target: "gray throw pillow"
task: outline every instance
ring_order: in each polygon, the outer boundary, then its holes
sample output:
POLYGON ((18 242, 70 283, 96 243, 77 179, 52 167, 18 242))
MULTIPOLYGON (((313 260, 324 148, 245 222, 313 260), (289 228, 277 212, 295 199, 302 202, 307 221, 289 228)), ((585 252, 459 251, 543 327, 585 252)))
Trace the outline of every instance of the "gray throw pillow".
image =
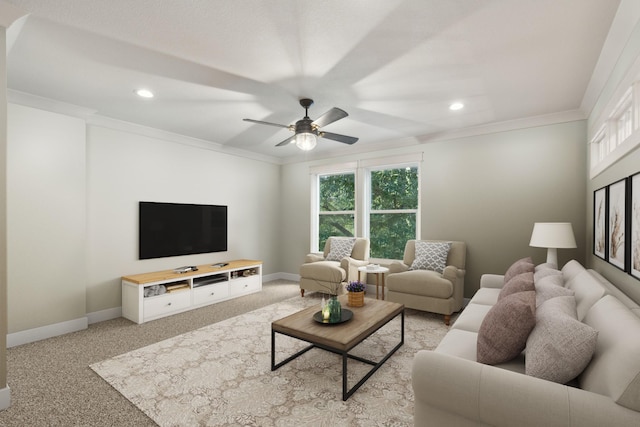
POLYGON ((356 238, 345 238, 331 237, 330 249, 326 259, 328 261, 341 261, 343 257, 348 257, 351 255, 353 248, 355 244, 356 238))
POLYGON ((567 383, 575 378, 586 368, 595 352, 598 334, 597 330, 577 320, 575 297, 571 296, 559 296, 545 302, 536 310, 536 325, 527 339, 525 359, 525 373, 531 376, 563 384, 567 383))
POLYGON ((451 247, 451 242, 439 242, 417 241, 415 243, 415 257, 409 269, 412 270, 417 270, 422 269, 431 270, 442 274, 446 265, 448 254, 451 247))
POLYGON ((492 365, 509 361, 517 356, 524 350, 528 336, 535 325, 535 291, 524 291, 511 294, 498 301, 489 311, 484 318, 479 329, 477 339, 477 362, 492 365))

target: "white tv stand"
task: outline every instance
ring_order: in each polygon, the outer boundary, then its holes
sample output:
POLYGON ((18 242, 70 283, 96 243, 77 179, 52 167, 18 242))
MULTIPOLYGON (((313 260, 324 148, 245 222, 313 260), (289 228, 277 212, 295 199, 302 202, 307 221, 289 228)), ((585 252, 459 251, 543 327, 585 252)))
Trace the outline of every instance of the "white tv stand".
POLYGON ((262 262, 255 260, 235 260, 222 267, 215 267, 210 264, 197 266, 198 270, 184 273, 180 273, 170 270, 126 276, 122 276, 122 316, 138 324, 226 300, 261 291, 262 287, 262 262), (171 291, 158 295, 145 297, 145 290, 157 285, 162 285, 171 291))

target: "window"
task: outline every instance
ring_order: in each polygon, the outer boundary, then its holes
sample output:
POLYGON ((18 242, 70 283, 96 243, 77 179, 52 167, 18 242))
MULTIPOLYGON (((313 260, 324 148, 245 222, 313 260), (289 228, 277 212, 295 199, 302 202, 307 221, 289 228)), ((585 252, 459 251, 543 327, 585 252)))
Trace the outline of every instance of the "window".
POLYGON ((411 153, 386 158, 366 159, 338 164, 318 166, 310 168, 311 185, 311 252, 323 251, 329 236, 360 236, 370 239, 370 258, 402 259, 407 240, 419 238, 420 230, 419 164, 422 160, 422 153, 411 153))
POLYGON ((331 236, 355 236, 355 173, 344 173, 325 175, 318 175, 318 220, 317 224, 318 234, 318 251, 323 251, 327 239, 331 236))
POLYGON ((370 238, 371 258, 402 259, 406 241, 417 237, 417 228, 419 197, 418 192, 419 179, 417 165, 402 167, 396 167, 388 169, 375 169, 369 171, 368 190, 369 198, 368 209, 369 215, 366 233, 370 238))

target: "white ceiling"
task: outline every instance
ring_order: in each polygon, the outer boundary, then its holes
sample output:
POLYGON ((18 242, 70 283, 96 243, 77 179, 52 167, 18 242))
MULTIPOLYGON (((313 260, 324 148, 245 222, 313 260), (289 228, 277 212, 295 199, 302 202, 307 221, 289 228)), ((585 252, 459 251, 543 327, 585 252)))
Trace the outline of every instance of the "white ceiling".
POLYGON ((289 125, 305 115, 297 100, 306 96, 316 100, 308 115, 313 119, 335 106, 346 110, 350 116, 325 127, 326 131, 360 137, 353 147, 323 138, 310 156, 335 156, 394 145, 417 144, 448 131, 530 117, 578 112, 620 0, 333 0, 313 1, 291 0, 4 0, 30 13, 9 29, 8 86, 13 90, 82 107, 99 116, 151 127, 286 161, 301 157, 296 146, 274 147, 290 135, 289 130, 243 122, 243 117, 289 125), (139 87, 149 88, 157 94, 153 100, 138 99, 132 92, 139 87), (452 101, 463 101, 467 107, 455 113, 447 109, 452 101))

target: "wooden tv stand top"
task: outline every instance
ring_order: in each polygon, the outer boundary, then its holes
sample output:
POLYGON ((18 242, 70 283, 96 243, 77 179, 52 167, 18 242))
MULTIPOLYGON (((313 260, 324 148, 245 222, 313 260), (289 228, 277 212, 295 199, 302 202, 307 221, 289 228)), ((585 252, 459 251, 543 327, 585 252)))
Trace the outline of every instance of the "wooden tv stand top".
POLYGON ((226 261, 228 265, 221 267, 215 267, 211 264, 199 265, 197 266, 198 270, 184 273, 177 273, 173 270, 168 270, 124 276, 123 276, 121 280, 140 285, 144 285, 148 283, 185 278, 193 276, 202 275, 240 269, 257 265, 261 265, 263 261, 255 260, 239 259, 241 260, 226 261))

